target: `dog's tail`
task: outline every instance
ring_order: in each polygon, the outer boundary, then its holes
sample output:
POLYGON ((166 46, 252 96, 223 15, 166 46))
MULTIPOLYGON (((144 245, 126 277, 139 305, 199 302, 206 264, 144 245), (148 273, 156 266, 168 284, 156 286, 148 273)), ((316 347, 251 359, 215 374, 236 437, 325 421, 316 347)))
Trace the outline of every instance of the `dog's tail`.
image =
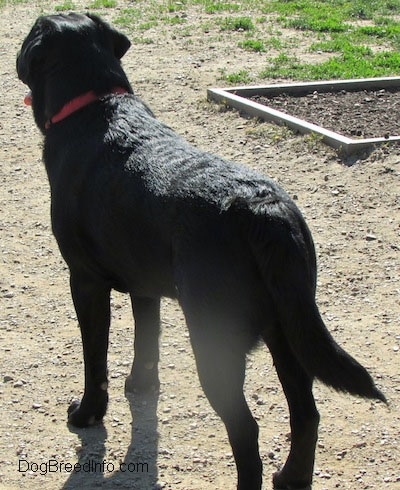
POLYGON ((316 263, 314 246, 309 230, 296 206, 290 201, 275 201, 264 206, 257 205, 257 210, 252 209, 251 244, 264 283, 267 287, 279 325, 294 355, 309 375, 315 377, 336 390, 368 398, 386 401, 385 397, 375 385, 367 370, 336 343, 324 324, 315 301, 316 275, 316 263))

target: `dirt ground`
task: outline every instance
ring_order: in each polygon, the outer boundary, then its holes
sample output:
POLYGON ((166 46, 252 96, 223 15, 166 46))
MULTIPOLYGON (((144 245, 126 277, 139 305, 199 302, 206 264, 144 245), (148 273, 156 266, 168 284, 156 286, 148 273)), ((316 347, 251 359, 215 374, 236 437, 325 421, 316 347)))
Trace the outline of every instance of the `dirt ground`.
MULTIPOLYGON (((160 374, 161 390, 159 397, 125 398, 123 387, 133 356, 133 321, 127 296, 113 294, 113 316, 109 355, 110 405, 102 427, 76 431, 68 429, 65 412, 71 399, 82 395, 83 371, 80 336, 69 292, 67 271, 51 233, 49 218, 49 189, 41 157, 41 136, 35 126, 30 109, 23 106, 25 88, 15 77, 15 56, 37 15, 51 11, 51 1, 3 7, 0 18, 1 60, 0 176, 1 180, 0 373, 0 489, 132 489, 209 490, 235 488, 236 471, 224 428, 201 392, 182 314, 176 302, 163 300, 160 374)), ((340 160, 333 150, 310 138, 295 135, 285 129, 241 117, 237 112, 225 111, 206 101, 206 87, 225 85, 219 79, 222 68, 231 72, 243 68, 258 73, 266 62, 261 56, 236 49, 239 33, 220 33, 217 29, 205 31, 197 27, 204 16, 198 7, 185 10, 186 25, 193 25, 190 36, 181 34, 180 27, 160 23, 145 34, 153 43, 134 42, 122 62, 134 87, 160 117, 195 145, 249 165, 277 180, 296 198, 315 237, 319 265, 318 302, 325 321, 337 340, 368 367, 390 402, 389 409, 382 404, 340 395, 316 383, 314 391, 321 416, 320 433, 316 459, 313 490, 400 488, 400 324, 400 195, 400 153, 397 147, 384 147, 346 162, 340 160)), ((264 489, 271 488, 271 474, 286 460, 289 426, 287 406, 268 352, 261 348, 249 356, 246 383, 247 400, 260 426, 260 449, 264 465, 264 489)), ((117 11, 109 9, 97 12, 111 21, 117 11)), ((305 49, 299 55, 308 57, 305 49)))

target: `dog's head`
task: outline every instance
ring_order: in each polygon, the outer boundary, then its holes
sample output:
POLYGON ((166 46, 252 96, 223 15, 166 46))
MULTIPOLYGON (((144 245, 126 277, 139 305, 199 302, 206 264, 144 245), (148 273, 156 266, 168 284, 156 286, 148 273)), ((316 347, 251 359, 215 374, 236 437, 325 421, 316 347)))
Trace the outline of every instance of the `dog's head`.
POLYGON ((86 91, 93 90, 99 95, 111 90, 115 85, 133 92, 119 61, 130 47, 130 42, 126 36, 111 27, 96 16, 88 14, 84 15, 72 13, 39 17, 26 38, 17 57, 17 73, 21 81, 28 85, 32 93, 32 103, 35 119, 39 127, 43 129, 46 120, 59 110, 68 101, 86 91))

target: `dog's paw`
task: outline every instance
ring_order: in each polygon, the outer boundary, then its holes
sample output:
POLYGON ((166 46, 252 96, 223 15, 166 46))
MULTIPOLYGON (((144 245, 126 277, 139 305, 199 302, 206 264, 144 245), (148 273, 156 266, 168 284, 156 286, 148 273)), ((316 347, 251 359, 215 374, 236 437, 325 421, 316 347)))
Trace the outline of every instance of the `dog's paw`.
POLYGON ((74 400, 68 408, 68 423, 78 428, 83 428, 92 426, 101 423, 106 411, 106 407, 102 410, 98 411, 98 406, 95 414, 93 411, 85 409, 82 405, 84 404, 78 400, 74 400))
POLYGON ((290 480, 287 476, 284 471, 280 471, 273 474, 273 489, 276 490, 312 490, 312 486, 304 481, 298 481, 294 482, 290 480))
POLYGON ((160 386, 157 369, 152 370, 144 371, 137 371, 132 373, 126 378, 125 383, 125 393, 137 393, 144 394, 158 391, 160 386))

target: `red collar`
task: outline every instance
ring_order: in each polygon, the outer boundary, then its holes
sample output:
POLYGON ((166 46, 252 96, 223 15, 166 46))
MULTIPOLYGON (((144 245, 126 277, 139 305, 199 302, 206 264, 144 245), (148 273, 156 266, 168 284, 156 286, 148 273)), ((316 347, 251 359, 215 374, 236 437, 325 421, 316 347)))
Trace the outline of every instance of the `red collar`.
MULTIPOLYGON (((74 98, 63 106, 61 110, 48 120, 45 124, 45 129, 48 129, 51 125, 61 121, 82 108, 98 100, 108 94, 104 94, 98 95, 92 90, 74 98)), ((119 87, 115 87, 111 90, 110 94, 124 94, 128 92, 125 88, 119 87)))

